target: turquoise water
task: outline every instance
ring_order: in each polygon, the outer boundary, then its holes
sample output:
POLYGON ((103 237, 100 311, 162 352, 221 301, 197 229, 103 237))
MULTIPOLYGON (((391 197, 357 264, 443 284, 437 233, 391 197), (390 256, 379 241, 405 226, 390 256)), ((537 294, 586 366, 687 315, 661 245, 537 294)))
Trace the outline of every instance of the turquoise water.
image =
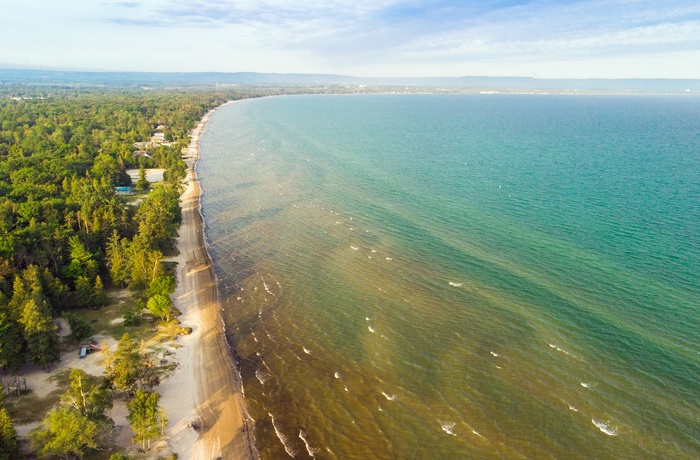
POLYGON ((246 100, 223 107, 213 115, 203 134, 198 168, 208 243, 219 281, 228 338, 237 355, 259 451, 263 458, 690 458, 700 457, 700 100, 694 97, 650 96, 456 95, 368 95, 364 96, 306 96, 246 100))

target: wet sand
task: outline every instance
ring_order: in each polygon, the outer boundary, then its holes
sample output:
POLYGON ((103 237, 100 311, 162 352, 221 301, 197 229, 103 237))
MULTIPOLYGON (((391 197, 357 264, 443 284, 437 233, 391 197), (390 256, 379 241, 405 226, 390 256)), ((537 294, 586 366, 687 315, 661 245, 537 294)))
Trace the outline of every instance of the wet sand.
POLYGON ((179 250, 177 274, 177 288, 174 296, 174 305, 183 314, 181 318, 182 326, 193 327, 193 333, 183 341, 178 369, 165 385, 161 402, 169 416, 168 434, 171 449, 183 458, 202 459, 246 459, 257 458, 253 444, 252 421, 245 417, 245 408, 238 375, 233 365, 233 355, 224 337, 216 286, 216 279, 205 247, 202 228, 203 224, 199 208, 200 191, 194 170, 199 152, 199 140, 211 111, 200 122, 193 134, 185 159, 188 165, 185 191, 181 197, 182 219, 177 245, 179 250), (189 428, 189 422, 197 420, 203 425, 199 431, 189 428))

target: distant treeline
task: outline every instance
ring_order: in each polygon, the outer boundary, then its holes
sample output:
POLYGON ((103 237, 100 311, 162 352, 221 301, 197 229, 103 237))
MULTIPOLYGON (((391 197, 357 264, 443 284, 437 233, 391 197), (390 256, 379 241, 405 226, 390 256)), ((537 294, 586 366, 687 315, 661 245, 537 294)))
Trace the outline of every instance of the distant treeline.
POLYGON ((700 79, 659 79, 631 78, 609 79, 554 79, 510 76, 504 77, 486 76, 434 77, 420 77, 416 78, 396 77, 378 78, 328 74, 295 74, 240 72, 231 73, 225 72, 101 72, 11 69, 0 69, 0 84, 30 83, 35 84, 66 84, 87 86, 104 85, 112 86, 195 87, 229 85, 269 88, 282 85, 293 88, 306 90, 333 87, 336 92, 345 87, 355 87, 353 91, 361 90, 384 91, 422 91, 477 92, 483 90, 497 90, 507 92, 521 91, 600 92, 689 92, 698 93, 700 89, 700 79))
POLYGON ((105 285, 125 286, 145 292, 164 273, 160 258, 172 248, 172 240, 180 220, 179 198, 186 167, 180 153, 189 141, 187 134, 208 110, 232 99, 255 96, 260 94, 189 91, 164 91, 77 89, 33 86, 0 88, 0 367, 15 372, 28 361, 45 366, 59 359, 58 339, 52 318, 70 309, 99 306, 105 302, 105 285), (124 198, 115 194, 115 187, 131 183, 125 169, 133 167, 157 167, 166 169, 163 182, 154 186, 138 205, 128 205, 124 198), (148 146, 148 156, 134 157, 135 143, 149 140, 157 127, 172 141, 169 146, 148 146))

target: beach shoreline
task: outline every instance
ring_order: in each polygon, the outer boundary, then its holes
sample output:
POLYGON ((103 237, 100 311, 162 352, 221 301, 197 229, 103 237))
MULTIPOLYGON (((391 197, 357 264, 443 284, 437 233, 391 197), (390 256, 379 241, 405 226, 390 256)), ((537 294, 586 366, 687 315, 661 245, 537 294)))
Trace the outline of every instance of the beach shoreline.
POLYGON ((172 260, 177 262, 177 287, 173 296, 174 306, 182 313, 180 320, 183 326, 192 327, 193 332, 182 341, 183 347, 177 350, 179 366, 175 373, 163 383, 161 403, 169 417, 169 422, 166 430, 170 449, 181 458, 202 459, 224 458, 229 459, 257 459, 252 432, 252 421, 246 414, 240 378, 234 365, 233 354, 225 338, 223 325, 219 311, 220 307, 216 279, 204 239, 204 222, 201 214, 200 189, 196 173, 196 165, 199 158, 199 141, 205 126, 215 108, 202 118, 192 133, 190 144, 183 157, 187 165, 186 189, 181 197, 182 221, 177 240, 178 256, 172 260), (201 426, 197 431, 191 427, 192 421, 201 426))

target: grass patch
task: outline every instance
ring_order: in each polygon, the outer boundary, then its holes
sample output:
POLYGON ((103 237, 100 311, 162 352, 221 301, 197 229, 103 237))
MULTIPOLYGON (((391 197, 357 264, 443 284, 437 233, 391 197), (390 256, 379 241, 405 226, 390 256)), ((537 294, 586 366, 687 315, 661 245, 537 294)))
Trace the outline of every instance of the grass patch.
POLYGON ((63 391, 57 389, 42 399, 31 391, 19 397, 6 399, 5 405, 13 421, 17 425, 22 425, 34 422, 40 422, 44 417, 50 408, 58 402, 63 391))
MULTIPOLYGON (((139 340, 147 340, 152 333, 152 326, 145 315, 140 324, 136 326, 127 326, 118 320, 122 320, 126 311, 134 308, 137 304, 137 295, 125 289, 122 290, 113 290, 108 293, 110 300, 109 304, 97 310, 83 309, 70 311, 77 317, 89 323, 93 328, 95 335, 101 335, 111 337, 118 340, 127 332, 133 337, 139 340)), ((68 341, 71 346, 76 344, 68 341)))
POLYGON ((70 381, 70 373, 71 369, 67 368, 57 372, 50 376, 49 380, 55 381, 57 384, 59 389, 67 389, 69 385, 70 381))
POLYGON ((44 417, 50 408, 59 402, 61 396, 67 389, 69 385, 69 379, 70 369, 65 369, 52 375, 49 379, 56 381, 58 387, 43 398, 39 398, 31 389, 27 392, 18 397, 8 397, 5 402, 8 411, 15 424, 26 424, 34 422, 40 422, 44 417))

